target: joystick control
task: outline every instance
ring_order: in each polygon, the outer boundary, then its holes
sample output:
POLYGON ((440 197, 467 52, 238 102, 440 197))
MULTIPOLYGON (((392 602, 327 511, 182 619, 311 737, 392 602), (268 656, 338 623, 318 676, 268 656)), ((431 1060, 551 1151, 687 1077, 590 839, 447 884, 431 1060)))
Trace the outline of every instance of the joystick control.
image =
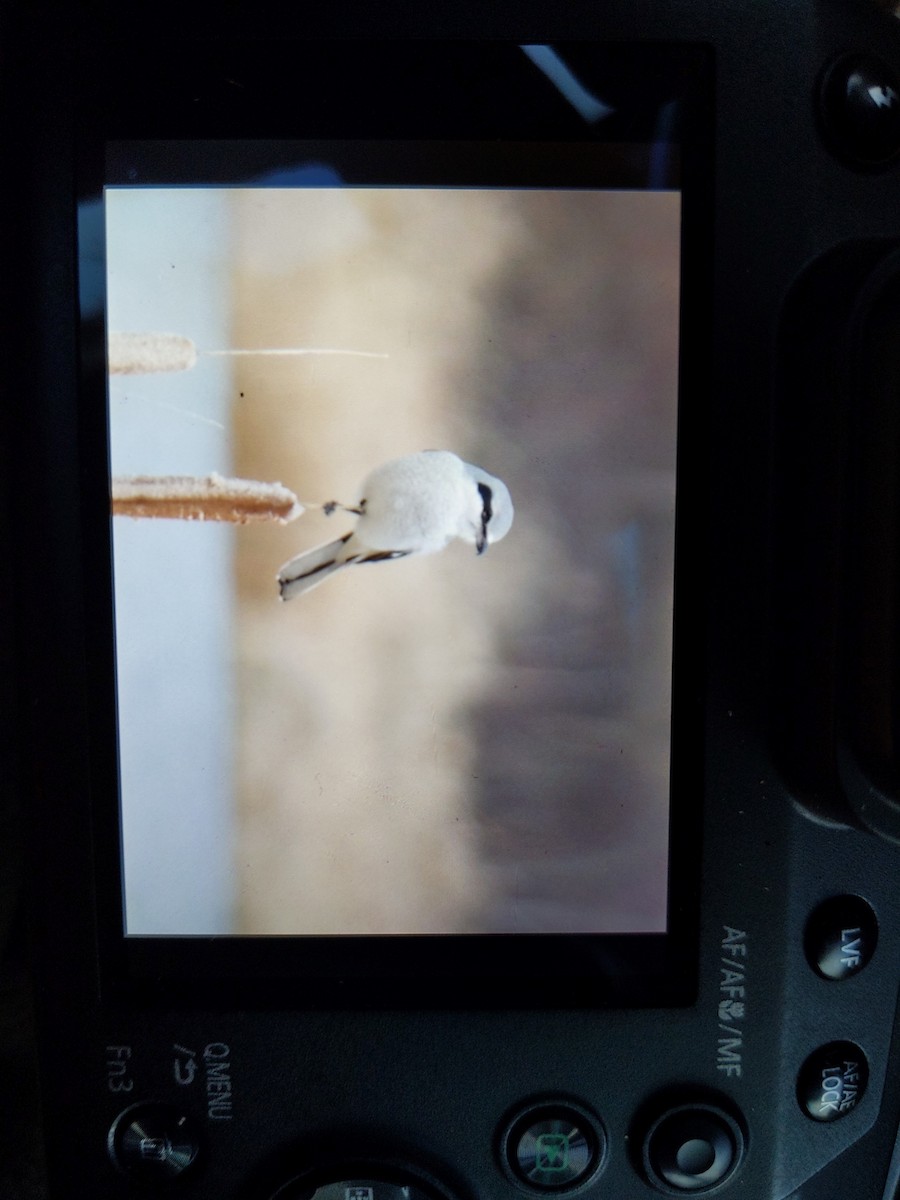
POLYGON ((685 1104, 665 1110, 650 1126, 643 1143, 643 1167, 649 1181, 661 1191, 670 1195, 700 1194, 721 1184, 738 1168, 744 1152, 744 1138, 740 1127, 733 1118, 715 1106, 704 1104, 685 1104))

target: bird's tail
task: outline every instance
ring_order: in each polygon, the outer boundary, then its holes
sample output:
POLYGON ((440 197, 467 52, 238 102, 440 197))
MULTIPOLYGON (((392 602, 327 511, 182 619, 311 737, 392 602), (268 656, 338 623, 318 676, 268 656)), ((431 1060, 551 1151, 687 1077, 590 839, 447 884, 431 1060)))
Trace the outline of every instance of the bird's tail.
POLYGON ((288 600, 309 591, 335 572, 354 561, 356 556, 346 554, 346 544, 352 536, 351 532, 338 539, 305 552, 291 559, 280 568, 277 577, 282 600, 288 600))

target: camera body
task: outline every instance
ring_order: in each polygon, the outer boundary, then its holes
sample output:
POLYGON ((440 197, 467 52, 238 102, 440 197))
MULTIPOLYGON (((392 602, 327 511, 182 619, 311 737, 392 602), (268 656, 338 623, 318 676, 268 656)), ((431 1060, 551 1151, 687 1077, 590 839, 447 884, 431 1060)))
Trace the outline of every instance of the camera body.
MULTIPOLYGON (((893 1196, 899 1178, 900 1042, 896 1026, 900 952, 900 793, 896 759, 898 436, 894 400, 900 365, 900 31, 866 3, 742 4, 694 2, 657 9, 625 3, 510 12, 424 9, 408 22, 375 12, 324 12, 260 32, 247 14, 226 16, 215 34, 187 11, 173 30, 137 32, 114 14, 53 32, 22 29, 22 58, 6 82, 28 101, 12 151, 28 187, 8 201, 19 220, 15 382, 17 581, 37 1011, 51 1195, 363 1199, 730 1194, 767 1200, 825 1195, 893 1196), (323 160, 324 146, 352 187, 628 192, 641 214, 653 195, 680 193, 675 616, 665 807, 664 919, 592 929, 583 925, 348 929, 252 927, 239 935, 198 925, 137 927, 120 806, 111 548, 109 458, 103 306, 90 310, 91 202, 105 194, 107 305, 114 304, 116 189, 244 185, 291 163, 323 160), (670 154, 664 183, 631 185, 632 161, 654 165, 660 145, 670 154), (579 88, 605 110, 584 116, 579 88)), ((541 473, 536 450, 518 467, 517 522, 529 520, 528 485, 541 473)), ((539 782, 550 843, 566 790, 550 775, 539 782)), ((531 771, 566 738, 566 721, 536 736, 531 771)), ((158 890, 188 872, 173 836, 158 890)), ((542 410, 566 427, 567 397, 555 393, 542 410)), ((119 657, 119 711, 130 703, 119 657)), ((341 731, 342 707, 325 718, 341 731)))

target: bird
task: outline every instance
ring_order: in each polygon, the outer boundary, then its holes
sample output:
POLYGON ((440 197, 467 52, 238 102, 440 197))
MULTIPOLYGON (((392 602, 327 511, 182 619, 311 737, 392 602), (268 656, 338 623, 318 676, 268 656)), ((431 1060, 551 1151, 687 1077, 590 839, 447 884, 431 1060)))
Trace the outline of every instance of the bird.
POLYGON ((509 533, 515 515, 509 491, 503 481, 447 450, 427 450, 388 461, 370 472, 361 486, 361 499, 356 506, 346 506, 333 501, 321 506, 328 516, 338 509, 358 517, 354 528, 339 538, 293 557, 280 568, 277 578, 282 601, 306 593, 332 575, 351 565, 375 563, 440 552, 455 538, 474 545, 478 556, 509 533))

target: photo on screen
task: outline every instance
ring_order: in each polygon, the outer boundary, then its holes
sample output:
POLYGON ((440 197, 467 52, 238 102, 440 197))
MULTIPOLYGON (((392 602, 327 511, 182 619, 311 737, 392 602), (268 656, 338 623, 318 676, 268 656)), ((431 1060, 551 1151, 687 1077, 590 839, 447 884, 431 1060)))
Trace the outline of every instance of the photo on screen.
POLYGON ((180 369, 117 371, 108 375, 111 477, 216 477, 285 486, 307 507, 290 522, 112 518, 125 928, 126 935, 294 935, 660 933, 667 925, 681 200, 678 190, 325 186, 298 187, 106 187, 107 332, 190 338, 191 360, 180 369), (516 511, 508 534, 479 553, 472 540, 454 539, 440 552, 350 565, 284 602, 275 576, 292 557, 352 532, 369 472, 400 457, 446 450, 505 483, 516 511))

